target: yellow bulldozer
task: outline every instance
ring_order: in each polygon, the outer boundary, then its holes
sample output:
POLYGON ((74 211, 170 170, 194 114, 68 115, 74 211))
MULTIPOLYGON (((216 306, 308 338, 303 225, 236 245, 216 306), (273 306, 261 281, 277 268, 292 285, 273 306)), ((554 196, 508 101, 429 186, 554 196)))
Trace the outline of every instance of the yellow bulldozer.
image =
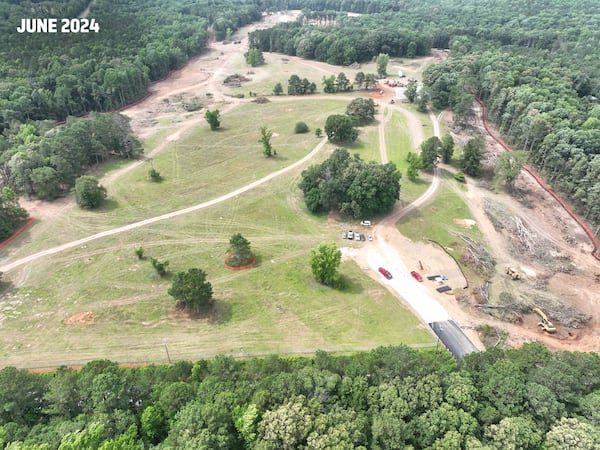
POLYGON ((556 328, 553 323, 549 320, 545 313, 539 308, 534 306, 533 311, 535 312, 540 316, 541 320, 538 324, 542 329, 543 330, 551 334, 556 332, 556 328))
POLYGON ((521 274, 512 268, 510 267, 506 267, 505 271, 507 275, 509 275, 510 276, 512 280, 520 280, 521 278, 521 274))

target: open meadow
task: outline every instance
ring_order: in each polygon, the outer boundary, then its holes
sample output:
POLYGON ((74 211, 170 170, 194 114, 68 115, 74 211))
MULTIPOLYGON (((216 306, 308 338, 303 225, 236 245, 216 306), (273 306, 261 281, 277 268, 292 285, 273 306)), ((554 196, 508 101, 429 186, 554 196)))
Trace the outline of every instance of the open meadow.
MULTIPOLYGON (((353 224, 307 213, 298 185, 302 169, 323 160, 335 146, 328 145, 307 164, 247 192, 206 209, 94 241, 26 264, 10 273, 15 289, 5 292, 1 308, 0 353, 4 364, 28 367, 83 363, 88 360, 103 358, 125 362, 160 362, 179 359, 196 359, 221 353, 239 356, 267 353, 307 353, 322 349, 342 352, 400 343, 418 346, 433 346, 435 341, 409 310, 351 260, 343 261, 340 271, 347 287, 339 291, 317 284, 307 264, 311 249, 323 242, 341 242, 340 232, 353 224), (148 260, 138 260, 133 250, 141 245, 147 256, 169 261, 171 273, 197 266, 207 272, 216 298, 213 314, 194 318, 175 308, 174 301, 167 293, 171 280, 158 277, 148 260), (246 271, 230 271, 222 265, 230 236, 240 231, 251 243, 257 257, 257 266, 246 271)), ((103 209, 87 213, 71 206, 44 225, 43 234, 25 234, 13 256, 20 256, 70 240, 202 202, 223 195, 300 160, 320 142, 313 130, 323 124, 328 114, 343 113, 348 100, 339 99, 312 101, 308 98, 262 104, 246 103, 222 115, 222 130, 212 133, 204 123, 172 143, 153 159, 153 165, 165 179, 160 184, 147 181, 148 164, 144 164, 121 177, 109 186, 109 200, 103 209), (265 158, 257 141, 262 124, 274 131, 272 142, 278 154, 275 158, 265 158), (294 123, 302 119, 312 130, 306 134, 293 134, 294 123)), ((367 160, 378 160, 377 126, 363 127, 358 143, 349 149, 367 160)), ((370 242, 343 242, 351 246, 375 245, 370 242)))

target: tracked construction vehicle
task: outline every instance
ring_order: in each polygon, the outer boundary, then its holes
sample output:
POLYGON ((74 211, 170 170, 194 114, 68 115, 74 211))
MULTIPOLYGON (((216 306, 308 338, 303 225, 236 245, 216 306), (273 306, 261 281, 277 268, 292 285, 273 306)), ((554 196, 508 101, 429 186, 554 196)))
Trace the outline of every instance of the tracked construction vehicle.
POLYGON ((509 275, 510 276, 512 280, 520 280, 521 278, 521 274, 512 268, 510 267, 506 267, 505 271, 507 275, 509 275))
POLYGON ((534 307, 533 310, 535 312, 540 316, 541 320, 538 324, 542 329, 543 330, 551 334, 555 333, 556 332, 556 328, 552 322, 550 321, 546 315, 540 308, 534 307))

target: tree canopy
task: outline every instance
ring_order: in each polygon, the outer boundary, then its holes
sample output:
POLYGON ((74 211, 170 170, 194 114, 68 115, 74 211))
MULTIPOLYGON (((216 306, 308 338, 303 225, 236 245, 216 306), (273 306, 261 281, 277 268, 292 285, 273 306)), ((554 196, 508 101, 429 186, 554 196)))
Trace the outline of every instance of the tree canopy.
POLYGON ((99 207, 103 202, 107 195, 106 190, 103 186, 99 185, 98 179, 96 177, 88 176, 80 176, 75 183, 75 196, 77 204, 82 208, 87 209, 93 209, 99 207))
POLYGON ((316 249, 311 250, 310 263, 312 273, 319 282, 326 285, 334 285, 338 277, 337 270, 341 261, 341 252, 335 243, 321 243, 316 249))
POLYGON ((203 270, 196 268, 191 268, 184 272, 178 272, 173 275, 172 284, 167 293, 174 298, 178 304, 195 313, 199 313, 204 309, 211 304, 213 291, 211 283, 206 280, 207 275, 203 270))
POLYGON ((320 164, 311 166, 302 173, 302 180, 299 186, 303 192, 307 208, 312 212, 323 212, 335 208, 343 213, 356 218, 361 217, 370 217, 390 211, 399 197, 400 189, 400 175, 394 163, 379 164, 372 162, 366 163, 357 155, 351 157, 347 149, 337 148, 327 160, 320 164))
POLYGON ((20 205, 17 197, 13 190, 8 187, 4 187, 0 193, 0 241, 4 240, 12 235, 20 225, 22 225, 29 215, 20 205))
POLYGON ((300 448, 382 448, 577 449, 597 449, 600 445, 600 427, 592 400, 600 395, 600 356, 592 353, 550 352, 539 343, 529 343, 518 349, 495 349, 468 355, 456 363, 446 351, 412 349, 405 346, 382 347, 366 352, 336 355, 320 351, 311 357, 270 356, 238 359, 220 355, 211 360, 180 361, 169 364, 125 369, 110 361, 92 361, 78 371, 62 368, 55 373, 31 373, 8 366, 0 370, 0 436, 10 449, 84 448, 117 449, 138 449, 151 447, 228 449, 235 448, 295 449, 300 448))

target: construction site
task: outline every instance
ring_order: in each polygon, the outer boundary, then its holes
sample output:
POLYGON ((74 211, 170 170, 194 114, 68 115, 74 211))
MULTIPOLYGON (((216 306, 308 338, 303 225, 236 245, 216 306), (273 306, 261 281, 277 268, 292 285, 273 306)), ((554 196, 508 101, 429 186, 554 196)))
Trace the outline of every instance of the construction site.
POLYGON ((532 341, 542 341, 552 349, 598 351, 600 321, 596 313, 600 304, 600 262, 593 255, 595 244, 581 226, 557 200, 540 185, 535 176, 523 170, 511 192, 493 182, 493 168, 498 155, 507 150, 487 132, 482 120, 483 112, 480 105, 475 107, 471 128, 464 137, 480 134, 485 137, 484 180, 469 185, 468 204, 485 238, 480 242, 460 234, 456 236, 467 245, 461 261, 479 275, 467 292, 456 298, 468 310, 472 325, 479 329, 482 340, 487 346, 505 344, 516 346, 532 341))

